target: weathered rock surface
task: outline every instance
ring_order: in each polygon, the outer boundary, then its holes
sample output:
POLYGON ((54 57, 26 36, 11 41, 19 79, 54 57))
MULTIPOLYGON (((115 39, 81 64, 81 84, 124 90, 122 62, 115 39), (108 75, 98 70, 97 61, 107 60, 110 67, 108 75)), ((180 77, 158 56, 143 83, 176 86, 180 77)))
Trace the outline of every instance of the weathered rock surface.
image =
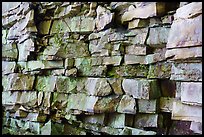
POLYGON ((77 85, 77 80, 74 78, 72 78, 64 76, 58 76, 56 80, 56 88, 57 92, 68 93, 77 93, 76 89, 77 85))
POLYGON ((126 93, 126 94, 131 95, 135 98, 140 99, 155 99, 159 97, 160 97, 161 93, 160 95, 160 90, 158 88, 157 84, 158 84, 156 80, 137 79, 124 79, 122 85, 123 88, 126 93))
POLYGON ((136 100, 132 97, 128 95, 123 95, 119 103, 117 108, 117 112, 121 113, 132 114, 136 114, 136 100))
POLYGON ((121 62, 122 58, 121 56, 113 56, 111 57, 104 57, 103 60, 103 64, 108 65, 119 66, 121 62))
POLYGON ((146 55, 147 53, 147 47, 145 46, 144 48, 144 46, 130 45, 131 46, 126 46, 126 50, 125 48, 126 54, 135 55, 146 55))
POLYGON ((136 102, 138 102, 138 112, 141 113, 157 113, 157 112, 158 104, 157 106, 158 102, 155 98, 155 100, 148 100, 140 99, 136 102))
POLYGON ((123 65, 115 67, 112 67, 110 71, 106 74, 110 77, 146 77, 148 73, 148 66, 146 66, 142 64, 143 65, 123 65))
POLYGON ((56 78, 55 76, 38 76, 36 80, 36 85, 35 89, 38 91, 46 91, 50 92, 54 91, 55 88, 56 78))
POLYGON ((145 60, 146 58, 145 57, 147 56, 143 56, 131 55, 127 55, 127 53, 124 57, 124 62, 126 65, 131 64, 146 64, 145 60))
POLYGON ((156 3, 158 2, 153 2, 149 3, 145 5, 134 9, 124 13, 122 17, 122 22, 129 21, 135 18, 147 18, 155 16, 158 16, 164 14, 165 10, 165 3, 160 2, 156 3))
POLYGON ((137 114, 134 120, 134 127, 138 128, 147 127, 158 127, 159 125, 159 115, 157 114, 137 114))
POLYGON ((96 115, 85 116, 83 120, 85 123, 90 123, 103 125, 104 123, 105 118, 105 114, 94 114, 96 115))
POLYGON ((128 42, 129 42, 134 45, 136 44, 139 45, 144 45, 145 43, 146 37, 147 39, 148 32, 148 28, 144 28, 140 29, 135 29, 128 31, 130 32, 124 35, 127 37, 128 37, 128 42))
POLYGON ((179 101, 175 101, 174 103, 173 101, 172 115, 172 119, 177 120, 189 121, 200 122, 202 121, 202 107, 198 106, 193 106, 184 104, 179 101))
POLYGON ((202 105, 202 83, 198 82, 200 83, 196 82, 181 82, 181 88, 180 86, 181 94, 181 100, 183 103, 192 104, 202 105))
POLYGON ((101 30, 103 29, 109 25, 110 25, 110 24, 114 18, 114 13, 112 13, 108 10, 106 10, 106 8, 99 6, 98 6, 96 10, 97 14, 96 21, 96 26, 97 30, 101 30))
POLYGON ((156 27, 154 28, 150 28, 149 32, 149 36, 147 40, 147 44, 153 47, 158 47, 158 46, 160 47, 165 46, 165 45, 167 42, 168 37, 170 29, 171 28, 161 27, 156 27))
POLYGON ((191 124, 190 129, 195 133, 203 134, 202 133, 202 123, 198 122, 191 122, 191 124))
POLYGON ((18 73, 13 73, 9 75, 8 78, 8 82, 9 82, 8 86, 8 90, 32 90, 34 82, 35 77, 34 76, 18 73))
POLYGON ((2 45, 2 59, 9 59, 16 60, 18 56, 18 52, 17 48, 16 43, 12 42, 14 43, 9 43, 6 45, 2 45))
MULTIPOLYGON (((169 34, 167 45, 166 47, 169 48, 186 47, 190 47, 200 45, 202 45, 202 25, 201 21, 202 19, 202 15, 197 16, 196 14, 197 17, 193 18, 185 19, 179 19, 174 21, 171 27, 169 34), (179 36, 175 37, 177 34, 181 34, 179 36), (186 28, 185 26, 190 26, 186 28)), ((185 7, 184 5, 183 7, 185 7)))
POLYGON ((158 62, 158 63, 150 65, 148 75, 147 77, 150 78, 170 78, 171 74, 171 68, 172 64, 167 62, 158 62))
POLYGON ((118 78, 107 78, 108 81, 113 91, 116 95, 122 95, 123 94, 122 85, 122 79, 118 78))
POLYGON ((187 81, 202 81, 202 67, 200 63, 180 63, 178 64, 172 64, 171 73, 171 75, 170 80, 187 81))
POLYGON ((119 96, 107 96, 109 97, 100 98, 98 99, 94 107, 94 112, 99 113, 110 113, 115 112, 117 111, 117 107, 119 103, 120 99, 119 96))
POLYGON ((119 135, 156 135, 156 132, 152 131, 147 131, 136 128, 128 127, 126 126, 120 133, 119 135))
POLYGON ((202 94, 201 90, 202 86, 202 38, 202 2, 196 2, 82 2, 3 2, 2 17, 2 129, 2 135, 195 135, 202 134, 202 94))
POLYGON ((95 112, 95 107, 98 100, 98 97, 92 96, 87 96, 87 95, 83 93, 79 93, 77 94, 72 94, 68 96, 68 100, 66 112, 67 110, 67 112, 72 109, 76 110, 80 110, 90 112, 95 112))
POLYGON ((161 97, 160 100, 160 104, 159 102, 160 106, 159 104, 160 108, 160 111, 165 112, 170 112, 171 113, 172 112, 172 108, 174 100, 174 98, 166 97, 161 97))
POLYGON ((202 56, 202 48, 201 46, 199 47, 183 48, 179 48, 171 49, 167 50, 165 54, 165 58, 171 58, 168 60, 181 60, 188 59, 197 58, 201 58, 202 56))
POLYGON ((125 114, 113 113, 111 116, 111 118, 109 117, 107 125, 114 128, 124 128, 126 126, 132 126, 133 118, 133 116, 130 116, 125 114))
POLYGON ((95 96, 106 96, 112 93, 112 90, 109 84, 105 78, 88 78, 85 85, 85 89, 87 90, 87 94, 95 96))
POLYGON ((2 61, 2 74, 7 74, 14 73, 15 68, 16 64, 15 62, 10 62, 2 61))

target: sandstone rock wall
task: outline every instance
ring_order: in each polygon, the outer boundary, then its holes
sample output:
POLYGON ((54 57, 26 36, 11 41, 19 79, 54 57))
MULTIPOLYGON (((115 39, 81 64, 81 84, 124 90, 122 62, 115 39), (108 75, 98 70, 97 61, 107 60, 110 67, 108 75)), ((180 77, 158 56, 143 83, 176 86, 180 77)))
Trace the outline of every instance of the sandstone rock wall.
POLYGON ((2 17, 2 85, 3 89, 2 94, 3 134, 11 134, 70 135, 167 135, 183 135, 202 134, 202 47, 202 2, 196 2, 125 2, 12 2, 3 2, 2 17))

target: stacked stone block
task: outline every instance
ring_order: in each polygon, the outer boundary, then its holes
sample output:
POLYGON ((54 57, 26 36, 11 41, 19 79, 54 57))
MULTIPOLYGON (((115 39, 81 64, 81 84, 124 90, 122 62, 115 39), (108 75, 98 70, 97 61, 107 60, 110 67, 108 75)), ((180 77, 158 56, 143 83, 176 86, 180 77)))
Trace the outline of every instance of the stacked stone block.
POLYGON ((202 3, 198 2, 184 3, 144 2, 22 2, 10 3, 5 1, 2 17, 2 82, 3 134, 72 135, 144 135, 177 134, 201 134, 202 116, 202 50, 202 27, 201 23, 202 17, 202 3))

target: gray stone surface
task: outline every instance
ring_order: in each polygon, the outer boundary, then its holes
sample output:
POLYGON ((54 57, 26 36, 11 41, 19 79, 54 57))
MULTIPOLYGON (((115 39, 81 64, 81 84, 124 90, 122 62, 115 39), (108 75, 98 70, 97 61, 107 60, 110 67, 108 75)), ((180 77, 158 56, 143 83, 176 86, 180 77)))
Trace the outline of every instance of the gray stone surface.
POLYGON ((170 80, 187 81, 202 81, 202 67, 200 63, 179 63, 177 64, 172 64, 171 73, 171 75, 170 80))
POLYGON ((16 63, 14 62, 10 62, 2 61, 2 74, 7 74, 14 73, 15 67, 16 67, 16 63))
POLYGON ((165 4, 161 2, 152 2, 145 5, 146 6, 139 7, 129 11, 125 12, 122 17, 122 22, 129 21, 135 18, 147 18, 156 16, 164 14, 165 10, 165 4))
POLYGON ((124 79, 122 85, 124 90, 127 95, 131 95, 135 98, 140 99, 154 99, 160 97, 161 94, 159 89, 158 88, 157 84, 158 84, 156 80, 137 79, 124 79))
POLYGON ((177 120, 188 121, 201 122, 202 120, 202 107, 200 106, 196 106, 188 105, 184 104, 179 101, 175 101, 173 102, 172 113, 172 117, 170 117, 174 120, 177 120))
POLYGON ((112 93, 112 89, 111 89, 110 85, 105 78, 88 78, 85 84, 85 89, 87 90, 87 94, 89 95, 98 96, 106 96, 112 93))
POLYGON ((158 102, 155 98, 155 100, 147 100, 143 99, 139 99, 137 100, 138 108, 138 112, 141 113, 157 113, 158 111, 158 102))
POLYGON ((137 111, 136 104, 136 100, 132 97, 128 95, 123 95, 119 103, 117 108, 117 112, 121 113, 132 114, 136 114, 136 109, 137 111))
POLYGON ((183 103, 192 104, 202 105, 202 83, 200 82, 181 82, 181 88, 180 86, 181 94, 181 100, 183 103))

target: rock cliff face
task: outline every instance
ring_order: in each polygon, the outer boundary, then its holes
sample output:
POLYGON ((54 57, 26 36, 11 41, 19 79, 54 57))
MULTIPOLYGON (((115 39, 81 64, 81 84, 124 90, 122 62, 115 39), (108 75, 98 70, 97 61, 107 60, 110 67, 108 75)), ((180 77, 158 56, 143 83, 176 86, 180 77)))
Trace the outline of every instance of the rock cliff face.
POLYGON ((3 134, 22 135, 26 134, 49 135, 162 135, 183 135, 202 134, 202 38, 202 2, 182 2, 178 3, 152 2, 3 2, 2 11, 2 85, 3 89, 2 94, 3 134))

